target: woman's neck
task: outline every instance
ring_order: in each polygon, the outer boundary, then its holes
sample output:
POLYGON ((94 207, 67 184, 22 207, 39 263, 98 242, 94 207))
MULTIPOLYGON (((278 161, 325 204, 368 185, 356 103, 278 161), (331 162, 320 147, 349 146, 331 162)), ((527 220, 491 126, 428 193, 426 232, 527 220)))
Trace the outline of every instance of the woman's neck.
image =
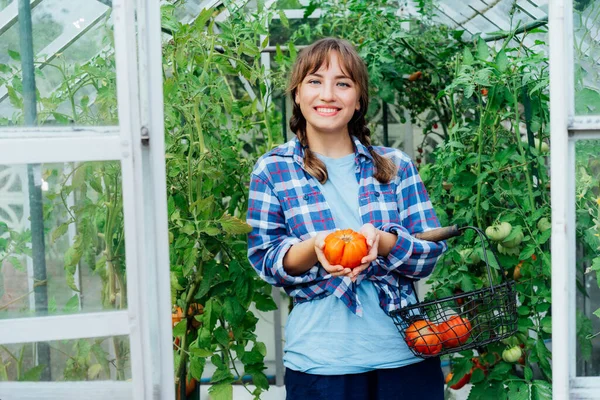
POLYGON ((345 132, 338 134, 315 134, 311 135, 310 132, 307 132, 308 143, 311 150, 314 152, 330 158, 339 158, 345 156, 354 152, 354 144, 349 134, 345 132))

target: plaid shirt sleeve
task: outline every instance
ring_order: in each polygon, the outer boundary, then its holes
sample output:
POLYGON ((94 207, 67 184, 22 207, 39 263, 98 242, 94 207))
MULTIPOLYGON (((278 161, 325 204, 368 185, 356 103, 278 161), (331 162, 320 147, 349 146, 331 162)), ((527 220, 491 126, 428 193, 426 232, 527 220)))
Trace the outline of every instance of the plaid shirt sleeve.
POLYGON ((247 223, 253 228, 248 237, 248 258, 260 277, 271 285, 284 287, 307 283, 317 280, 319 267, 315 266, 300 276, 289 275, 283 268, 283 259, 286 253, 292 245, 301 242, 299 238, 288 235, 285 218, 278 198, 273 194, 273 190, 265 179, 258 175, 253 173, 251 177, 249 192, 249 202, 247 216, 247 223))
POLYGON ((398 238, 396 245, 387 257, 379 257, 378 264, 387 271, 393 271, 411 278, 419 279, 430 275, 438 259, 447 247, 445 242, 432 242, 417 239, 411 235, 439 227, 440 225, 423 183, 414 164, 410 161, 399 170, 400 181, 398 184, 396 194, 399 206, 401 223, 386 223, 379 229, 397 234, 398 238))

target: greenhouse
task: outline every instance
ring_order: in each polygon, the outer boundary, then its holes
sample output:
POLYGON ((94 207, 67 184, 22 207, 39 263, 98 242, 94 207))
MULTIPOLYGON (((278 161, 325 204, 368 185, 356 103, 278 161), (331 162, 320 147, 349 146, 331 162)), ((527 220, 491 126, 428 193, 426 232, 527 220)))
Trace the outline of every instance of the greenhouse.
POLYGON ((0 400, 35 399, 142 400, 225 399, 442 399, 600 399, 600 1, 587 0, 0 0, 0 400))

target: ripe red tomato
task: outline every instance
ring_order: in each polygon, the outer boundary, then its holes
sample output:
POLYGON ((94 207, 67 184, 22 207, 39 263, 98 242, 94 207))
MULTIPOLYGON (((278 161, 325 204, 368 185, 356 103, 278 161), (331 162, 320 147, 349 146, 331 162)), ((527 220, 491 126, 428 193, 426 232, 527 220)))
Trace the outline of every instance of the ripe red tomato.
MULTIPOLYGON (((186 377, 186 381, 185 390, 186 397, 190 396, 195 389, 197 384, 197 380, 194 378, 190 379, 186 377)), ((180 398, 180 394, 179 385, 178 383, 176 386, 177 395, 176 393, 177 400, 181 399, 180 398)))
POLYGON ((413 81, 415 81, 421 78, 422 77, 422 73, 421 71, 417 71, 409 75, 408 80, 412 82, 413 81))
POLYGON ((361 234, 356 232, 351 229, 347 229, 333 232, 324 239, 325 245, 323 250, 326 258, 331 265, 340 265, 346 268, 354 268, 360 266, 362 258, 368 254, 368 248, 366 238, 361 234))
POLYGON ((411 347, 420 354, 429 355, 434 355, 440 352, 442 349, 441 339, 437 327, 431 322, 424 320, 418 320, 410 325, 405 331, 405 340, 408 346, 411 347))
MULTIPOLYGON (((472 370, 466 374, 456 383, 450 386, 451 389, 458 390, 465 386, 465 384, 466 384, 470 381, 472 373, 472 370)), ((445 381, 447 385, 453 377, 453 373, 451 371, 446 377, 445 381)))
POLYGON ((456 347, 466 342, 470 336, 472 328, 469 320, 456 315, 452 317, 447 321, 441 323, 437 327, 443 346, 449 348, 456 347))

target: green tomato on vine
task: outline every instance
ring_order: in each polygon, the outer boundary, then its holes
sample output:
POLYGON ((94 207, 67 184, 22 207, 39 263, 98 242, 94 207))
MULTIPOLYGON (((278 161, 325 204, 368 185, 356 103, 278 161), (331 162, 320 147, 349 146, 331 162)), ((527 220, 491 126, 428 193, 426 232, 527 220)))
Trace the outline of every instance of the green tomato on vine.
POLYGON ((520 347, 520 346, 517 345, 510 348, 505 349, 502 353, 502 359, 507 362, 511 363, 515 363, 516 362, 520 359, 522 355, 522 351, 520 347))
POLYGON ((499 224, 491 225, 486 228, 485 233, 488 238, 493 241, 500 242, 504 240, 509 235, 512 230, 512 225, 507 222, 502 222, 499 224))
POLYGON ((509 240, 505 240, 502 242, 502 246, 506 248, 514 248, 518 247, 524 238, 524 234, 520 230, 513 238, 509 240))

